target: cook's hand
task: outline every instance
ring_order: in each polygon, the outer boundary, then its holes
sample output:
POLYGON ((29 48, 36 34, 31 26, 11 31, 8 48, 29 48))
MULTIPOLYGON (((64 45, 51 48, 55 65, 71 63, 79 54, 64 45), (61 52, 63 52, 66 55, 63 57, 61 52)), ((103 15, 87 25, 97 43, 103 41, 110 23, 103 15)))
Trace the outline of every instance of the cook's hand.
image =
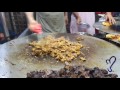
POLYGON ((42 28, 41 24, 40 24, 36 21, 32 21, 28 24, 28 28, 31 29, 29 30, 35 33, 42 33, 42 28))
POLYGON ((81 18, 78 12, 73 12, 74 17, 75 17, 77 22, 75 23, 80 24, 81 22, 81 18))
POLYGON ((112 15, 111 13, 106 13, 105 17, 106 19, 107 20, 108 20, 110 24, 115 24, 116 22, 116 21, 112 15))
POLYGON ((4 40, 5 38, 3 33, 0 33, 0 41, 4 40))
POLYGON ((81 18, 79 16, 77 19, 76 17, 77 24, 80 24, 81 22, 81 18))

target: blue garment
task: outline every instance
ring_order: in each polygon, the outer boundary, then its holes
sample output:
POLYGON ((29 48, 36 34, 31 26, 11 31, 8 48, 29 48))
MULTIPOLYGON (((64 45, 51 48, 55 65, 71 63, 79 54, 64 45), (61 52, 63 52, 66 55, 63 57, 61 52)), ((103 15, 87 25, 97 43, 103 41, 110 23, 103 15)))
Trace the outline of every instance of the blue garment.
POLYGON ((4 29, 2 23, 1 16, 0 18, 0 33, 4 33, 4 29))

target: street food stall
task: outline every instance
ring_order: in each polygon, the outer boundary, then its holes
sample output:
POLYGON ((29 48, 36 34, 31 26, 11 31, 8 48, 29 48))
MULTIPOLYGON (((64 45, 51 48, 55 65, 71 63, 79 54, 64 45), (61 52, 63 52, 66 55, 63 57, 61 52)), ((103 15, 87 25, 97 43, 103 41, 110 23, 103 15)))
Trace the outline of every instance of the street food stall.
MULTIPOLYGON (((34 77, 41 78, 48 77, 42 73, 44 73, 45 72, 41 72, 46 70, 47 74, 50 74, 51 69, 54 74, 47 76, 54 78, 56 77, 61 78, 59 74, 67 73, 72 76, 68 76, 62 75, 62 77, 73 77, 82 78, 87 73, 83 73, 86 72, 88 73, 86 77, 90 78, 96 75, 97 75, 96 78, 102 75, 107 77, 108 78, 110 78, 110 75, 114 75, 115 79, 117 76, 119 79, 120 75, 120 44, 118 40, 116 43, 112 43, 115 41, 110 39, 106 40, 106 39, 100 38, 97 36, 92 36, 86 33, 81 32, 72 34, 64 33, 44 33, 40 35, 38 34, 33 34, 23 37, 12 40, 2 45, 0 45, 0 78, 27 78, 31 77, 36 78, 34 77), (79 69, 74 67, 74 76, 73 74, 71 75, 72 71, 70 71, 70 67, 68 68, 69 67, 66 68, 65 66, 79 66, 79 69), (93 76, 88 76, 88 74, 92 73, 95 72, 93 76), (30 72, 32 72, 37 75, 32 76, 30 72), (101 69, 101 71, 104 71, 104 75, 102 74, 101 73, 99 69, 101 69), (48 38, 48 36, 54 37, 52 38, 48 38), (82 66, 86 67, 84 70, 83 69, 82 66), (58 76, 55 76, 56 71, 57 73, 58 76), (76 76, 76 74, 80 74, 79 76, 76 76), (99 72, 100 74, 95 74, 99 72), (69 59, 65 58, 69 57, 69 59), (84 71, 82 72, 80 70, 82 70, 84 71), (43 76, 39 75, 43 74, 43 76), (82 74, 82 76, 81 76, 81 72, 82 74), (30 47, 32 46, 33 48, 30 47), (95 71, 92 70, 94 69, 95 71), (57 72, 60 71, 59 73, 57 72)), ((105 38, 107 34, 113 34, 117 35, 120 33, 119 30, 115 31, 110 29, 110 28, 103 25, 102 26, 102 22, 96 22, 94 26, 97 30, 101 31, 102 36, 105 38)))

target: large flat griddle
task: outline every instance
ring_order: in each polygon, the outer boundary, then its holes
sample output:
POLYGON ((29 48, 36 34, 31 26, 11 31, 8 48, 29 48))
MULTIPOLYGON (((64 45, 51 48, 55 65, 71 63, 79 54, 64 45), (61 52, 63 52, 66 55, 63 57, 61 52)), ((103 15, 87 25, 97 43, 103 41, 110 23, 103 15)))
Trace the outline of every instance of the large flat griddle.
MULTIPOLYGON (((93 28, 97 28, 96 29, 106 33, 115 33, 120 34, 120 30, 115 29, 117 28, 113 28, 106 26, 102 25, 102 22, 96 22, 93 26, 95 27, 93 28)), ((120 17, 114 17, 115 21, 116 19, 116 24, 112 26, 120 26, 120 17)))
POLYGON ((72 62, 72 65, 84 65, 91 68, 96 67, 102 68, 105 69, 109 68, 112 65, 106 63, 106 60, 113 56, 115 56, 117 60, 112 67, 113 72, 111 73, 115 73, 119 75, 120 78, 120 48, 110 43, 100 39, 98 39, 94 37, 84 35, 74 34, 63 34, 65 33, 57 34, 58 33, 54 34, 46 33, 42 35, 38 35, 38 36, 35 34, 25 37, 17 39, 14 40, 4 44, 0 46, 0 77, 3 78, 25 78, 27 73, 31 71, 48 69, 49 70, 59 70, 59 69, 64 67, 65 64, 57 61, 49 57, 43 58, 45 59, 38 60, 31 57, 25 55, 25 46, 30 42, 37 39, 38 38, 40 39, 48 35, 51 35, 57 37, 55 38, 63 36, 71 41, 76 41, 76 39, 78 36, 82 38, 84 38, 84 40, 80 42, 85 46, 88 47, 90 47, 89 50, 84 49, 82 50, 84 53, 86 57, 87 61, 85 62, 81 62, 80 60, 76 60, 72 62))
MULTIPOLYGON (((110 27, 102 25, 102 22, 97 22, 94 24, 94 28, 95 28, 100 31, 106 34, 120 34, 120 30, 113 28, 112 29, 113 26, 110 27)), ((120 18, 118 17, 114 17, 116 20, 116 25, 115 23, 114 28, 115 26, 119 26, 120 28, 120 18)), ((117 40, 110 40, 116 43, 120 44, 120 42, 117 40)))
MULTIPOLYGON (((95 28, 100 31, 107 33, 115 33, 120 34, 120 30, 113 29, 110 27, 102 25, 102 22, 97 22, 93 25, 94 27, 95 28)), ((119 24, 120 26, 120 22, 118 22, 119 24)))

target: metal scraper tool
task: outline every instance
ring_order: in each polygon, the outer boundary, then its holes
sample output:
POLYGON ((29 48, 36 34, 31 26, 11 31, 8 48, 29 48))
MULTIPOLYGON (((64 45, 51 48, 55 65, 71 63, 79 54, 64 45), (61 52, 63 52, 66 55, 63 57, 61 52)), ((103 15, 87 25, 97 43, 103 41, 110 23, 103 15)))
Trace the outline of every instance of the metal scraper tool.
POLYGON ((33 31, 35 33, 35 37, 34 35, 35 40, 37 40, 38 42, 39 38, 39 34, 40 36, 43 32, 42 31, 42 27, 39 23, 39 25, 37 25, 33 31))

